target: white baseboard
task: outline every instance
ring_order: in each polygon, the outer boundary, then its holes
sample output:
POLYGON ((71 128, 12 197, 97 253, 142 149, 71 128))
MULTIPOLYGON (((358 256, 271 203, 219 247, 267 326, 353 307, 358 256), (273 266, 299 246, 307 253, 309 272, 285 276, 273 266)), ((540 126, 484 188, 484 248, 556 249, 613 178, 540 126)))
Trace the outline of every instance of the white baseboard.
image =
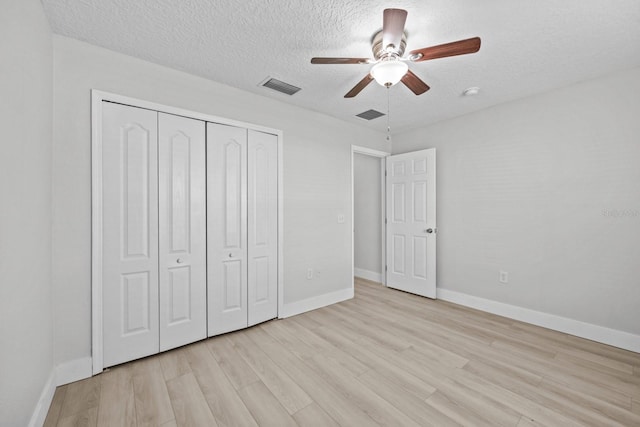
POLYGON ((354 276, 368 280, 380 283, 382 283, 382 274, 367 270, 359 268, 354 268, 354 276))
POLYGON ((490 300, 454 291, 438 288, 437 293, 437 298, 464 306, 495 314, 576 336, 620 348, 640 353, 640 335, 633 334, 551 314, 490 300))
POLYGON ((56 385, 58 386, 63 385, 80 380, 88 378, 92 376, 92 361, 91 357, 86 357, 59 364, 56 368, 56 385))
POLYGON ((30 427, 39 427, 43 425, 52 402, 56 387, 87 378, 92 377, 92 367, 91 358, 87 357, 63 363, 54 368, 44 386, 41 394, 28 425, 30 427))
POLYGON ((330 305, 336 303, 350 299, 354 297, 354 292, 353 288, 349 288, 325 294, 292 303, 285 303, 278 317, 281 318, 285 318, 330 305))
POLYGON ((47 381, 44 386, 39 399, 33 413, 28 425, 30 427, 39 427, 43 425, 49 410, 56 388, 56 373, 53 369, 47 381))

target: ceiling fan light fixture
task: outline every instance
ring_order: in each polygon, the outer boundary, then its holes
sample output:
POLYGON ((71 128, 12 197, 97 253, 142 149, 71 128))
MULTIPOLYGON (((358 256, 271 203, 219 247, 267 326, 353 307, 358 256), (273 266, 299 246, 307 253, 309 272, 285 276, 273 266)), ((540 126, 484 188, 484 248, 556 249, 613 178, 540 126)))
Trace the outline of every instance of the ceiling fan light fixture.
POLYGON ((367 75, 345 94, 343 98, 352 98, 356 96, 375 79, 380 85, 388 88, 400 82, 416 95, 421 95, 431 88, 410 70, 406 61, 418 62, 474 53, 479 51, 481 44, 481 39, 476 37, 428 47, 411 51, 405 56, 407 37, 405 26, 408 11, 402 9, 388 8, 383 11, 383 28, 375 33, 371 41, 373 59, 363 58, 315 57, 311 59, 311 64, 374 64, 367 75))
POLYGON ((405 62, 397 60, 385 60, 387 61, 382 61, 373 66, 370 72, 371 76, 376 80, 376 82, 382 86, 389 87, 398 83, 408 71, 408 66, 405 62))

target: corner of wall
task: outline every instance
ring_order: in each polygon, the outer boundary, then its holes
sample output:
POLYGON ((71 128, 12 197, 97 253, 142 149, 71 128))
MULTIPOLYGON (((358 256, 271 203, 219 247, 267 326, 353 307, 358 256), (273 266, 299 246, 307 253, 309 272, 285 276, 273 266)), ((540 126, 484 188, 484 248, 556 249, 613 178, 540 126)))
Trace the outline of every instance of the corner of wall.
POLYGON ((44 385, 41 393, 28 425, 30 427, 38 427, 43 425, 52 402, 57 387, 62 385, 88 378, 92 376, 92 358, 82 358, 61 364, 52 370, 47 381, 44 385))
POLYGON ((55 370, 52 370, 50 375, 44 386, 28 425, 30 427, 38 427, 43 425, 49 410, 56 388, 56 379, 55 370))

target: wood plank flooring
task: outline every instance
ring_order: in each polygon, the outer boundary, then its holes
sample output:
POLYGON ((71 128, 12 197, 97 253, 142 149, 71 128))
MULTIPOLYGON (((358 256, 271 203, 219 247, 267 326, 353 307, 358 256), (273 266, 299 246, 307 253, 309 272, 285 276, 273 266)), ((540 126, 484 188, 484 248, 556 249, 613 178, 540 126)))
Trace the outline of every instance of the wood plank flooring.
POLYGON ((365 426, 369 425, 412 426, 640 426, 640 354, 631 352, 440 301, 434 301, 386 288, 378 284, 357 279, 355 299, 287 319, 271 321, 249 329, 216 337, 158 355, 118 366, 94 377, 57 388, 44 426, 365 426))

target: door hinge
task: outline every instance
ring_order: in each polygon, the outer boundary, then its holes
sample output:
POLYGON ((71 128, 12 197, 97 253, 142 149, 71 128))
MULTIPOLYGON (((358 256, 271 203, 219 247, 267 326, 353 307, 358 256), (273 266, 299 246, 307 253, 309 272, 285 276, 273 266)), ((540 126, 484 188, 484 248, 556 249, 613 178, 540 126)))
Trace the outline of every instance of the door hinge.
POLYGON ((385 272, 389 270, 388 269, 386 265, 385 266, 385 272))
POLYGON ((387 218, 385 218, 385 224, 387 224, 387 218))

